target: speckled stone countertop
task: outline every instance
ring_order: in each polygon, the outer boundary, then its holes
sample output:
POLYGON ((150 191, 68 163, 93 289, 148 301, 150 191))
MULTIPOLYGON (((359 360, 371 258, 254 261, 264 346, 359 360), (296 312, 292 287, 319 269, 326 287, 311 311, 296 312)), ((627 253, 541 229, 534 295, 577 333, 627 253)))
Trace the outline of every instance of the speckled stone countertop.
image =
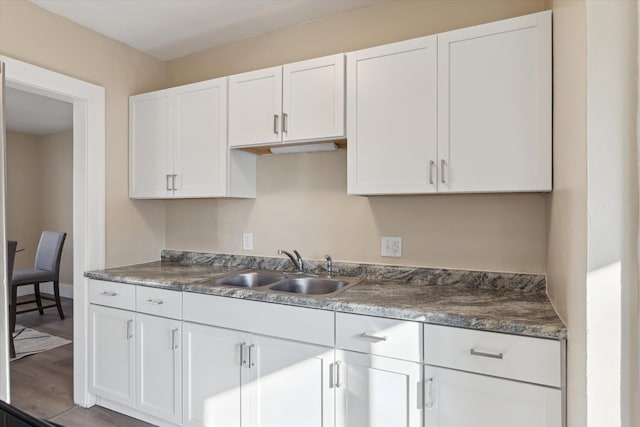
MULTIPOLYGON (((286 269, 288 260, 277 258, 255 258, 232 255, 217 255, 205 262, 199 257, 185 257, 163 251, 163 261, 159 261, 89 272, 84 275, 90 278, 182 291, 300 306, 343 312, 363 314, 452 326, 554 339, 566 339, 567 329, 558 316, 540 285, 540 275, 476 272, 404 267, 367 265, 356 269, 353 264, 341 263, 339 274, 363 278, 358 284, 334 296, 326 297, 274 292, 257 288, 246 288, 208 284, 211 280, 251 268, 286 269), (350 274, 355 270, 361 274, 350 274)), ((310 269, 318 272, 319 262, 309 262, 310 269)))

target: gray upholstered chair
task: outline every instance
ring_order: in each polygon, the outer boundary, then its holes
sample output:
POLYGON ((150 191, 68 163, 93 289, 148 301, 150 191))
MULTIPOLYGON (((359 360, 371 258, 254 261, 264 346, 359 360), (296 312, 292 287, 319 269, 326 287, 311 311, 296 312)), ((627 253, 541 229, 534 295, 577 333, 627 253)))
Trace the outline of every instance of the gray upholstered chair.
MULTIPOLYGON (((12 276, 15 257, 17 246, 17 242, 8 240, 7 243, 7 283, 10 284, 12 280, 12 276)), ((15 328, 15 324, 10 319, 9 324, 9 335, 10 357, 12 358, 16 357, 14 344, 13 339, 13 332, 15 328)), ((13 306, 10 302, 10 311, 13 306)))
POLYGON ((44 231, 41 236, 36 255, 34 268, 14 271, 11 283, 10 310, 10 321, 15 328, 16 316, 18 314, 38 310, 42 316, 44 308, 57 307, 60 318, 64 320, 64 314, 61 305, 59 287, 59 277, 60 263, 64 242, 66 237, 66 233, 60 232, 44 231), (17 287, 26 285, 34 285, 35 300, 17 302, 17 287), (53 282, 54 297, 42 296, 40 292, 40 283, 53 282), (36 308, 25 309, 17 312, 17 305, 34 303, 38 304, 36 308), (46 306, 42 306, 42 299, 55 301, 55 304, 51 304, 46 306))

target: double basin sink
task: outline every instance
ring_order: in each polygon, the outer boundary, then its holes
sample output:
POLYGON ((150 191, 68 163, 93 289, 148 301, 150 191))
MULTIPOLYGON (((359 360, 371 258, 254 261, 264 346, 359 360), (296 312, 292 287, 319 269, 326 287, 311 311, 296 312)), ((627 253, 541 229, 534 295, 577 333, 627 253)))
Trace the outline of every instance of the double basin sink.
POLYGON ((200 283, 215 286, 219 285, 240 287, 247 288, 257 288, 268 291, 319 296, 324 297, 332 296, 342 292, 354 285, 360 280, 357 278, 330 278, 312 277, 301 275, 265 270, 251 270, 212 280, 200 283))

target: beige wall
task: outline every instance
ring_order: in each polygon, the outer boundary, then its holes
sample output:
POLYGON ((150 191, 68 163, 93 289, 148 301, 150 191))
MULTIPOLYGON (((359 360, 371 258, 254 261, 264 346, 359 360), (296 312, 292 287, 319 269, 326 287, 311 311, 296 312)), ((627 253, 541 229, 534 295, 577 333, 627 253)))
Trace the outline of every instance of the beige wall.
POLYGON ((25 0, 0 0, 0 54, 52 70, 105 87, 106 92, 106 261, 108 265, 126 264, 158 258, 159 251, 165 246, 165 204, 161 201, 133 201, 128 199, 128 98, 130 94, 148 91, 164 87, 165 79, 165 67, 164 63, 118 42, 114 41, 46 11, 25 0))
MULTIPOLYGON (((252 232, 254 236, 254 254, 275 255, 277 249, 298 248, 306 258, 320 258, 328 252, 337 260, 343 260, 521 272, 544 272, 546 260, 546 233, 545 196, 539 194, 503 195, 455 195, 391 197, 350 197, 346 195, 346 156, 344 151, 322 154, 265 155, 258 158, 258 192, 256 200, 197 200, 169 202, 167 206, 167 248, 242 253, 241 232, 252 232), (402 236, 403 240, 403 257, 398 259, 380 257, 380 235, 402 236)), ((402 1, 358 10, 335 17, 289 28, 259 37, 194 54, 167 64, 167 81, 170 86, 410 38, 544 10, 544 1, 402 1)))
POLYGON ((638 425, 640 403, 638 391, 638 252, 637 247, 638 215, 636 105, 638 93, 637 48, 637 2, 624 0, 600 1, 553 0, 551 4, 554 14, 554 191, 548 199, 548 246, 547 267, 549 296, 569 328, 568 369, 568 406, 569 426, 638 425))
POLYGON ((568 418, 570 427, 586 427, 586 304, 587 232, 587 219, 586 94, 586 0, 553 0, 554 44, 554 192, 549 196, 548 211, 548 248, 547 261, 548 293, 556 309, 569 329, 568 350, 568 418))
POLYGON ((40 212, 41 208, 40 193, 40 175, 38 171, 38 162, 40 141, 38 136, 12 132, 7 132, 6 145, 6 156, 7 160, 6 175, 7 190, 6 195, 6 235, 8 240, 17 240, 19 249, 24 247, 24 251, 17 253, 14 268, 19 269, 33 268, 36 250, 41 231, 40 224, 40 212))
POLYGON ((610 425, 639 426, 638 373, 638 275, 637 241, 638 223, 637 152, 636 118, 638 97, 638 47, 637 2, 624 0, 592 1, 587 3, 587 107, 588 190, 587 319, 587 411, 589 426, 610 425))

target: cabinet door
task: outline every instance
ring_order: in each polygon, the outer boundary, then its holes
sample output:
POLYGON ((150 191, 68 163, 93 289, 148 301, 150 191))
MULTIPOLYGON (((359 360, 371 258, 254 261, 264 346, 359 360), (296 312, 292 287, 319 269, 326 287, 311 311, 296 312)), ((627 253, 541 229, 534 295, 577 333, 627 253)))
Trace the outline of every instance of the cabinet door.
POLYGON ((175 182, 174 198, 213 197, 227 195, 227 144, 226 135, 227 117, 226 110, 227 96, 226 79, 222 78, 180 88, 175 97, 175 136, 173 149, 175 182))
POLYGON ((154 416, 177 424, 181 422, 182 383, 181 332, 181 321, 137 313, 136 318, 136 330, 137 334, 136 347, 137 358, 136 369, 136 405, 138 410, 146 412, 154 416))
POLYGON ((425 413, 426 425, 430 427, 458 427, 463 426, 486 427, 562 427, 561 393, 559 389, 541 386, 509 380, 469 373, 426 365, 425 372, 425 413))
POLYGON ((336 425, 342 427, 385 427, 390 426, 417 427, 421 426, 423 401, 421 392, 422 366, 417 363, 347 351, 338 351, 336 355, 336 425))
POLYGON ((437 188, 436 142, 437 134, 437 49, 436 35, 354 52, 347 55, 347 90, 348 194, 402 194, 435 192, 437 188))
POLYGON ((95 394, 130 407, 134 407, 135 403, 134 393, 135 389, 135 346, 134 342, 135 324, 135 313, 118 309, 94 305, 89 305, 90 324, 90 358, 89 362, 90 376, 90 390, 95 394))
POLYGON ((183 323, 183 347, 184 351, 183 376, 183 400, 184 404, 183 425, 189 426, 226 427, 240 426, 241 420, 241 368, 242 344, 247 341, 246 336, 239 332, 219 328, 188 323, 183 323))
POLYGON ((282 132, 284 141, 318 140, 344 138, 344 112, 345 96, 344 92, 345 82, 344 54, 339 54, 300 62, 283 66, 283 102, 282 109, 283 113, 282 132))
POLYGON ((170 136, 172 131, 170 117, 170 91, 160 91, 131 97, 129 104, 129 121, 130 125, 129 146, 129 197, 134 198, 166 198, 172 195, 171 173, 173 166, 170 152, 170 136))
POLYGON ((249 369, 245 370, 252 375, 243 380, 243 416, 243 426, 276 427, 292 427, 307 426, 328 427, 334 425, 333 393, 330 387, 329 365, 333 362, 334 352, 333 348, 319 346, 260 336, 254 336, 253 346, 247 349, 249 353, 249 369))
POLYGON ((460 192, 551 191, 551 18, 550 11, 521 17, 450 32, 438 35, 439 163, 444 165, 444 183, 440 183, 439 191, 460 192))
POLYGON ((280 142, 282 138, 281 129, 282 81, 282 66, 245 73, 229 77, 229 146, 232 147, 280 142))

